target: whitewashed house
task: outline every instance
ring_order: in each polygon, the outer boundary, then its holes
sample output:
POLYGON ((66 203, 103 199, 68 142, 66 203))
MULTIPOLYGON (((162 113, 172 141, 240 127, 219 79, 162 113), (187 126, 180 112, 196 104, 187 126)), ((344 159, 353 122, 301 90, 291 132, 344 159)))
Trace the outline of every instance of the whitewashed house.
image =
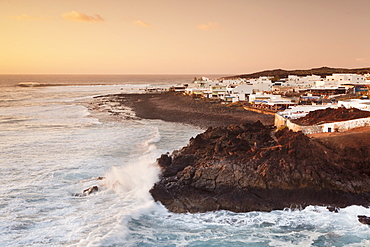
POLYGON ((340 107, 351 108, 355 108, 366 111, 370 111, 370 100, 368 99, 348 99, 350 100, 338 101, 338 106, 340 107))
POLYGON ((260 92, 267 91, 271 91, 272 84, 273 84, 269 77, 260 77, 256 79, 249 79, 247 82, 251 84, 253 84, 255 91, 262 91, 260 92))
POLYGON ((257 92, 262 92, 271 91, 272 81, 267 77, 259 77, 261 78, 247 80, 247 81, 241 84, 236 85, 234 84, 230 85, 227 87, 227 91, 228 95, 226 96, 229 100, 230 101, 234 102, 239 101, 248 101, 248 96, 257 92))
POLYGON ((208 87, 219 85, 223 85, 222 80, 216 79, 211 79, 204 77, 202 77, 195 80, 193 80, 193 87, 204 88, 210 88, 208 87))
POLYGON ((185 89, 185 94, 190 95, 194 95, 196 96, 209 98, 212 92, 210 91, 209 87, 207 88, 193 87, 189 87, 185 89))
POLYGON ((233 96, 233 102, 240 101, 244 101, 248 100, 249 95, 250 95, 256 92, 257 91, 259 91, 254 84, 246 83, 248 84, 241 84, 231 88, 228 88, 228 93, 232 98, 233 96))
POLYGON ((220 82, 225 85, 237 85, 241 84, 246 83, 246 79, 242 78, 235 78, 233 79, 221 79, 220 82))
POLYGON ((287 93, 288 92, 294 92, 298 93, 302 90, 306 90, 315 86, 317 81, 321 81, 323 80, 320 76, 316 75, 312 75, 300 77, 300 76, 293 75, 289 75, 288 78, 282 79, 274 83, 272 87, 272 91, 279 92, 287 93))
POLYGON ((298 87, 298 89, 305 89, 313 87, 317 81, 321 81, 322 79, 321 77, 317 75, 313 75, 301 77, 294 75, 289 75, 286 81, 281 84, 281 86, 292 87, 298 87))
POLYGON ((328 76, 322 81, 316 81, 315 88, 318 89, 345 89, 345 91, 353 90, 354 86, 352 85, 361 84, 366 84, 366 77, 361 75, 353 74, 334 74, 330 76, 328 76))
POLYGON ((218 98, 222 100, 224 100, 227 94, 227 86, 223 85, 214 85, 216 86, 211 86, 210 89, 211 93, 210 98, 218 98))
POLYGON ((280 95, 276 95, 264 93, 261 93, 257 92, 257 93, 249 95, 249 103, 257 102, 261 102, 265 101, 267 103, 268 100, 278 100, 282 99, 282 96, 280 95))
POLYGON ((350 84, 362 84, 366 83, 366 77, 362 75, 354 74, 332 74, 332 76, 327 76, 325 80, 326 83, 327 81, 330 85, 330 82, 334 83, 335 81, 337 85, 350 84))
MULTIPOLYGON (((318 110, 325 109, 333 106, 331 105, 299 105, 297 106, 292 106, 285 110, 277 113, 279 115, 286 119, 295 119, 300 118, 306 116, 309 112, 318 110)), ((336 107, 334 104, 333 107, 336 107)))

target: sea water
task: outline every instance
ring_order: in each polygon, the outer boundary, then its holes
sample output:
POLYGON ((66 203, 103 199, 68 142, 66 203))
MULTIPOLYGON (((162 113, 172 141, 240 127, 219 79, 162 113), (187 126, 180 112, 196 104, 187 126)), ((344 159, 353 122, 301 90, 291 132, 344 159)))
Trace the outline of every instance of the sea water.
POLYGON ((160 203, 155 203, 148 191, 158 179, 159 170, 155 162, 160 155, 185 146, 190 138, 204 131, 192 126, 155 120, 131 119, 117 121, 104 114, 97 115, 87 109, 94 96, 116 93, 142 92, 144 87, 165 86, 185 79, 175 76, 163 78, 134 76, 122 78, 115 76, 30 76, 32 81, 45 81, 49 84, 63 84, 69 86, 29 87, 17 87, 13 85, 30 78, 24 76, 0 76, 0 242, 0 246, 370 246, 370 227, 357 222, 357 214, 370 215, 370 209, 358 206, 343 208, 338 213, 330 212, 324 206, 310 206, 301 210, 279 210, 271 212, 259 212, 237 213, 222 211, 193 214, 176 214, 168 212, 160 203), (95 185, 99 187, 99 191, 83 197, 74 195, 95 185), (97 180, 98 176, 106 179, 97 180))

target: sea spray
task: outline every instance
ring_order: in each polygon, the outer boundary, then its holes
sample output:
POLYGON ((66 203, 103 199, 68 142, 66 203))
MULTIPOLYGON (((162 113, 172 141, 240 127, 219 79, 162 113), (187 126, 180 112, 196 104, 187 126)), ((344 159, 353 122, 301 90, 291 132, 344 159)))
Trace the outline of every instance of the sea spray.
POLYGON ((106 227, 104 234, 101 234, 101 230, 95 230, 90 234, 88 238, 80 241, 76 246, 102 246, 120 244, 125 243, 130 230, 127 226, 129 221, 155 208, 155 204, 150 195, 149 190, 158 179, 159 169, 155 164, 151 164, 149 159, 145 158, 142 158, 136 162, 133 162, 121 167, 113 167, 104 177, 101 194, 109 194, 114 193, 117 197, 112 201, 112 205, 109 210, 116 211, 116 220, 106 227))
POLYGON ((146 160, 143 159, 138 161, 137 163, 133 163, 123 167, 112 167, 111 171, 106 175, 105 183, 104 185, 107 189, 112 190, 116 193, 125 197, 126 198, 136 200, 143 202, 150 200, 152 200, 149 191, 153 184, 158 180, 159 168, 155 164, 151 164, 146 160))
MULTIPOLYGON (((163 122, 156 120, 138 122, 134 121, 126 127, 127 131, 121 134, 126 143, 124 153, 122 157, 124 162, 113 166, 107 173, 102 175, 105 179, 95 182, 100 184, 100 188, 99 192, 92 196, 91 199, 100 198, 97 207, 105 200, 108 200, 103 204, 111 204, 104 212, 99 212, 99 217, 104 218, 102 225, 96 228, 89 228, 89 233, 87 237, 80 240, 75 246, 108 246, 112 245, 123 246, 136 246, 136 244, 132 244, 131 237, 132 234, 136 235, 136 227, 132 227, 132 223, 155 212, 168 212, 162 205, 155 203, 149 192, 150 189, 157 180, 160 171, 155 161, 161 154, 171 150, 177 149, 186 144, 190 137, 199 132, 199 130, 190 128, 188 126, 169 123, 163 124, 163 122), (172 131, 176 127, 177 131, 172 131), (178 137, 173 140, 173 136, 178 137), (169 143, 172 147, 169 149, 169 143)), ((91 180, 85 187, 93 185, 91 180)))
POLYGON ((147 155, 148 153, 152 152, 152 158, 154 158, 153 154, 158 156, 158 152, 153 152, 156 148, 157 150, 156 143, 160 142, 161 138, 161 135, 159 130, 158 127, 151 127, 152 131, 148 134, 148 140, 143 143, 143 153, 147 155))
POLYGON ((142 156, 130 156, 129 160, 120 166, 113 166, 103 177, 100 193, 107 195, 116 195, 112 201, 112 205, 109 210, 115 213, 116 220, 104 230, 105 234, 101 234, 101 230, 94 230, 90 233, 88 238, 80 241, 76 246, 102 246, 120 244, 125 243, 130 230, 127 226, 129 221, 155 209, 156 205, 149 192, 150 189, 157 180, 160 170, 154 161, 160 151, 156 149, 156 145, 161 139, 160 131, 158 127, 147 126, 140 134, 135 136, 135 142, 143 144, 138 146, 142 151, 142 156))

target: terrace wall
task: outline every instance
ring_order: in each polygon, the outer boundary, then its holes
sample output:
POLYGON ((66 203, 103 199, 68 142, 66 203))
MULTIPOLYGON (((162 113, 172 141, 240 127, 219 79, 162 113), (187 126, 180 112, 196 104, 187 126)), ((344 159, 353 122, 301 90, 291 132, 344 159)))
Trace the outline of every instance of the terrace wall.
POLYGON ((278 114, 275 114, 275 118, 274 123, 275 127, 279 128, 282 126, 286 126, 291 130, 297 132, 297 131, 301 131, 305 134, 312 134, 326 132, 332 132, 336 131, 341 132, 348 131, 348 130, 360 127, 370 126, 370 118, 363 118, 337 122, 327 123, 316 125, 304 126, 293 123, 288 119, 283 117, 278 114))

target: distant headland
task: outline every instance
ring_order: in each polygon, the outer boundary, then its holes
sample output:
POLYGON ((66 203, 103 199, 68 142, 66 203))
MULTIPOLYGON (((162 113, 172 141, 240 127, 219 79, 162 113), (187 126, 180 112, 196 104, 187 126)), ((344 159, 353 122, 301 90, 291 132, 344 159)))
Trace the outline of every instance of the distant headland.
POLYGON ((264 76, 271 77, 275 80, 279 80, 281 78, 285 78, 289 75, 303 76, 312 75, 317 75, 323 77, 333 74, 365 74, 370 73, 370 67, 366 68, 353 68, 355 69, 339 68, 321 67, 319 68, 314 68, 303 70, 286 70, 280 69, 266 70, 258 72, 225 77, 226 78, 256 78, 264 76))

